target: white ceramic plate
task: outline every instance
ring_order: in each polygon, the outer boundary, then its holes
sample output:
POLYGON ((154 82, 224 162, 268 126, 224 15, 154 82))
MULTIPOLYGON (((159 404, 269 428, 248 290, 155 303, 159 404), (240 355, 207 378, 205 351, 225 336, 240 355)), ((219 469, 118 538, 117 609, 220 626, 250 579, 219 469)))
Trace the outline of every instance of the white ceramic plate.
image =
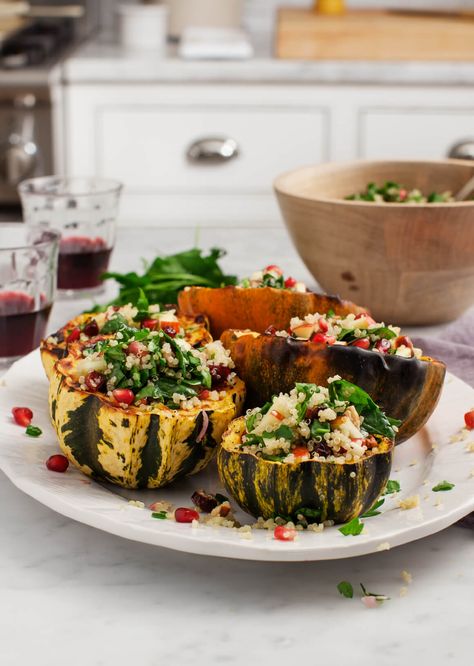
MULTIPOLYGON (((39 353, 35 351, 12 366, 0 387, 0 467, 17 487, 43 504, 68 517, 122 537, 186 552, 244 559, 276 561, 319 560, 357 556, 396 546, 437 532, 474 510, 474 454, 466 450, 474 437, 451 443, 449 439, 463 427, 463 414, 474 406, 474 390, 453 375, 448 375, 440 402, 428 425, 416 436, 396 449, 392 475, 402 485, 400 494, 387 496, 380 515, 365 520, 364 531, 358 536, 343 536, 336 527, 327 528, 321 533, 300 532, 295 541, 287 543, 275 541, 270 531, 253 529, 251 539, 244 539, 236 529, 204 527, 193 528, 189 525, 153 519, 150 511, 130 505, 127 500, 139 499, 147 504, 159 500, 169 500, 176 506, 191 506, 190 496, 196 488, 222 492, 214 465, 203 472, 167 488, 154 491, 126 491, 93 483, 72 467, 63 475, 46 470, 44 462, 52 453, 59 452, 57 440, 49 421, 47 402, 47 384, 40 361, 39 353), (34 411, 34 423, 42 428, 43 435, 36 439, 28 437, 11 419, 10 410, 15 405, 28 406, 34 411), (408 510, 398 508, 399 499, 419 495, 420 507, 408 510), (447 492, 433 492, 431 487, 443 480, 455 483, 455 488, 447 492)), ((242 523, 254 523, 253 519, 241 511, 237 516, 242 523)))

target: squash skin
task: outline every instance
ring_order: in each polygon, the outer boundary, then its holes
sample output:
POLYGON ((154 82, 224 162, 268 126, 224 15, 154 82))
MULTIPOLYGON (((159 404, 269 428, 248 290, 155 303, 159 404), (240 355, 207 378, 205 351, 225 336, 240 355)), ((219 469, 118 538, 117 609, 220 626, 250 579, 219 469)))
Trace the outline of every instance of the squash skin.
MULTIPOLYGON (((68 322, 55 333, 42 340, 40 344, 40 351, 42 363, 48 380, 52 375, 54 366, 57 361, 67 356, 68 352, 68 346, 65 340, 66 331, 70 331, 71 329, 84 324, 91 318, 93 318, 95 313, 83 313, 68 322), (58 337, 58 342, 52 342, 51 337, 58 337)), ((185 331, 185 338, 192 346, 199 347, 212 341, 212 337, 209 332, 209 324, 204 316, 198 317, 186 317, 177 312, 177 315, 185 331)))
POLYGON ((170 483, 177 479, 201 471, 215 455, 217 445, 230 421, 241 413, 245 396, 245 386, 238 378, 235 385, 227 390, 227 396, 218 402, 204 401, 203 406, 209 417, 209 428, 202 442, 195 442, 203 423, 202 409, 198 408, 191 410, 172 410, 162 405, 156 405, 151 412, 144 412, 133 406, 124 409, 114 403, 104 394, 92 393, 79 389, 68 376, 68 366, 71 362, 71 355, 56 363, 50 378, 49 403, 51 420, 57 434, 61 450, 71 462, 85 474, 128 489, 157 488, 170 483))
POLYGON ((179 310, 188 317, 203 314, 209 319, 211 334, 217 338, 227 329, 248 329, 262 333, 271 325, 279 329, 286 329, 291 318, 296 316, 301 317, 316 312, 325 313, 332 309, 336 315, 346 315, 352 313, 369 312, 365 309, 349 301, 342 300, 338 297, 319 294, 311 292, 299 293, 270 287, 252 288, 238 288, 233 285, 220 288, 190 287, 178 293, 179 310))
POLYGON ((443 363, 432 359, 420 360, 414 358, 408 359, 349 346, 329 345, 266 335, 248 334, 240 335, 235 331, 227 331, 220 337, 224 345, 230 351, 238 375, 246 383, 248 407, 265 404, 275 393, 291 391, 297 381, 325 385, 329 376, 338 375, 364 389, 388 416, 402 420, 396 439, 397 445, 408 439, 421 429, 433 412, 439 400, 447 367, 443 363))
POLYGON ((322 513, 319 521, 332 520, 337 523, 344 523, 362 514, 373 505, 385 487, 390 475, 393 453, 393 442, 386 438, 381 438, 379 446, 382 450, 358 462, 341 464, 329 462, 307 461, 292 463, 282 463, 265 460, 254 455, 238 450, 245 427, 245 417, 232 421, 224 435, 217 456, 217 464, 221 481, 242 509, 255 517, 272 518, 276 516, 293 516, 301 507, 317 509, 322 513), (355 473, 355 478, 350 477, 350 473, 355 473))

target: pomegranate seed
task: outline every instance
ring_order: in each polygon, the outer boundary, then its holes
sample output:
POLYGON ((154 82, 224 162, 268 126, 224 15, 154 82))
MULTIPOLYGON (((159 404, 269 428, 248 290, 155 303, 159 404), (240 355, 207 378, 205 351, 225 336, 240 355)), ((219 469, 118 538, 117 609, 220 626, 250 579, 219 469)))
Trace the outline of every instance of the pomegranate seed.
POLYGON ((282 541, 286 541, 286 542, 294 540, 297 534, 296 529, 287 527, 283 525, 277 525, 274 530, 274 539, 282 541))
POLYGON ((151 330, 155 330, 156 329, 158 325, 158 321, 154 319, 146 319, 142 321, 142 328, 147 328, 151 330))
POLYGON ((84 334, 88 336, 89 337, 93 337, 98 335, 99 333, 99 327, 96 320, 92 318, 85 326, 83 330, 84 334))
POLYGON ((466 413, 465 412, 464 418, 465 424, 468 429, 474 429, 474 409, 466 413))
POLYGON ((232 370, 229 367, 222 364, 208 366, 211 374, 212 386, 214 388, 226 382, 232 370))
POLYGON ((175 511, 175 518, 176 522, 181 523, 190 523, 194 520, 199 520, 199 514, 196 510, 188 508, 177 508, 175 511))
POLYGON ((275 265, 267 265, 269 266, 265 267, 263 272, 265 273, 272 272, 278 274, 276 275, 281 275, 284 273, 283 272, 279 266, 275 265))
POLYGON ((408 336, 398 336, 395 340, 394 344, 395 348, 399 348, 401 346, 405 346, 411 349, 413 349, 413 344, 411 340, 408 336))
POLYGON ((193 504, 204 512, 209 513, 218 506, 218 502, 215 496, 211 494, 207 493, 203 490, 196 490, 191 497, 193 504))
POLYGON ((391 345, 390 341, 384 338, 378 340, 375 345, 375 349, 382 353, 387 353, 391 349, 391 345))
POLYGON ((326 343, 327 341, 327 337, 324 333, 318 332, 319 333, 315 333, 310 337, 311 342, 318 343, 326 343))
POLYGON ((337 340, 336 336, 326 336, 326 343, 329 345, 334 345, 337 340))
POLYGON ((50 456, 46 462, 46 466, 48 470, 59 473, 64 473, 68 469, 69 463, 68 459, 64 455, 58 454, 50 456))
POLYGON ((133 341, 128 345, 127 350, 127 352, 134 355, 138 357, 141 357, 148 353, 148 348, 142 343, 138 341, 133 341))
POLYGON ((327 333, 329 327, 327 322, 325 319, 321 318, 320 318, 318 322, 319 330, 324 333, 327 333))
POLYGON ((66 340, 67 344, 74 342, 78 340, 79 340, 81 332, 79 328, 75 327, 69 334, 66 340))
POLYGON ((297 284, 297 280, 296 279, 292 277, 288 277, 285 281, 284 284, 286 288, 292 288, 297 284))
POLYGON ((370 339, 368 338, 360 338, 356 340, 355 340, 351 343, 351 347, 352 346, 367 350, 370 348, 370 339))
POLYGON ((91 371, 85 378, 85 383, 87 387, 90 391, 95 392, 99 390, 104 384, 107 378, 102 374, 96 371, 91 371))
POLYGON ((12 412, 13 418, 16 424, 23 427, 30 425, 33 418, 33 414, 32 410, 27 407, 13 407, 12 412))
POLYGON ((408 191, 405 189, 400 189, 399 192, 399 198, 402 202, 403 201, 407 198, 408 194, 408 191))
POLYGON ((177 335, 177 333, 176 329, 168 325, 164 326, 161 326, 161 330, 169 336, 173 338, 177 335))
POLYGON ((269 326, 268 326, 264 333, 264 334, 269 335, 275 335, 277 331, 276 327, 272 325, 271 325, 269 326))
POLYGON ((113 391, 113 396, 115 400, 119 403, 123 403, 124 404, 129 405, 135 400, 135 396, 132 390, 124 388, 120 388, 113 391))
POLYGON ((210 391, 206 389, 203 389, 199 394, 199 399, 204 400, 205 400, 209 399, 210 393, 210 391))

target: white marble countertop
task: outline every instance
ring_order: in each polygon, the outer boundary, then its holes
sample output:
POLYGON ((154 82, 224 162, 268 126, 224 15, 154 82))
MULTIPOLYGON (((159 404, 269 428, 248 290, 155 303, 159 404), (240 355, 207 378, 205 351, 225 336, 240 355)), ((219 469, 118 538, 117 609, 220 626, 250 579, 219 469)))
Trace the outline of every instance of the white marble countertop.
POLYGON ((65 83, 184 83, 188 82, 235 83, 341 84, 430 85, 474 85, 474 62, 405 62, 319 61, 281 60, 272 57, 271 35, 256 34, 252 36, 256 56, 248 60, 232 61, 216 60, 184 61, 176 56, 176 46, 170 45, 165 59, 151 54, 134 53, 126 50, 106 36, 93 39, 81 46, 64 61, 62 68, 62 78, 65 83))
MULTIPOLYGON (((138 663, 142 666, 208 666, 297 663, 317 663, 388 666, 404 664, 467 664, 472 662, 471 628, 474 548, 473 532, 455 525, 434 536, 392 550, 349 560, 295 564, 273 564, 226 560, 182 554, 120 539, 62 517, 22 494, 0 472, 0 665, 5 666, 119 666, 138 663), (392 599, 376 610, 367 610, 358 599, 343 599, 335 587, 342 579, 365 584, 369 589, 389 595, 392 599), (402 569, 414 576, 406 596, 400 597, 402 569)), ((226 246, 231 254, 224 260, 225 269, 245 274, 264 261, 278 261, 287 271, 311 282, 289 242, 285 230, 280 227, 262 236, 261 230, 202 230, 199 246, 226 246)), ((195 229, 121 229, 112 267, 122 271, 140 268, 140 258, 191 247, 195 237, 195 229)), ((85 300, 54 305, 51 330, 62 324, 65 319, 88 305, 85 300)))

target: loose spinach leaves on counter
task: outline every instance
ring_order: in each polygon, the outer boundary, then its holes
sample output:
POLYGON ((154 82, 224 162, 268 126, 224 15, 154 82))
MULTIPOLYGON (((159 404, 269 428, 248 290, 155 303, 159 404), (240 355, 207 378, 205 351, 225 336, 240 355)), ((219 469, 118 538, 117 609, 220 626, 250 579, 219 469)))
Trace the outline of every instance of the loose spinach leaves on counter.
MULTIPOLYGON (((238 278, 233 275, 228 275, 223 272, 218 262, 225 254, 224 250, 217 248, 212 248, 206 256, 201 249, 193 248, 192 249, 164 257, 159 256, 155 258, 153 262, 145 267, 145 272, 141 275, 135 272, 126 273, 108 272, 102 275, 102 279, 114 279, 120 284, 120 291, 118 297, 108 305, 124 305, 130 303, 137 306, 141 309, 141 303, 145 300, 150 303, 163 305, 177 303, 177 293, 187 286, 203 286, 212 288, 236 284, 238 278)), ((99 306, 96 310, 104 309, 99 306)))
POLYGON ((345 380, 341 379, 332 382, 329 386, 329 394, 332 401, 337 400, 348 401, 354 405, 359 415, 363 416, 363 428, 371 434, 376 434, 388 437, 392 440, 396 434, 393 426, 399 426, 401 421, 386 416, 364 390, 345 380))

